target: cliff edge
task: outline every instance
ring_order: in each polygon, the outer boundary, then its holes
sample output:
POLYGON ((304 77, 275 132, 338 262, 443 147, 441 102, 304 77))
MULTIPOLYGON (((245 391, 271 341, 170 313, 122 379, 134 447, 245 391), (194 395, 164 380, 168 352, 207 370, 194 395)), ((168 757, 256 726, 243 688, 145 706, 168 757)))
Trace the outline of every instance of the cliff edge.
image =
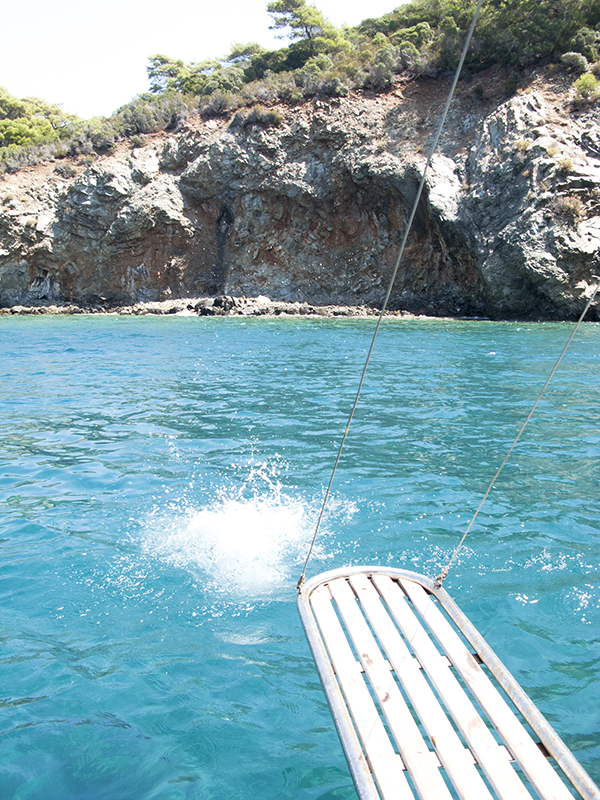
MULTIPOLYGON (((279 125, 273 125, 273 115, 238 113, 233 119, 189 120, 177 133, 146 136, 144 146, 132 150, 126 143, 90 164, 49 163, 0 178, 0 306, 70 303, 105 307, 202 295, 267 296, 275 300, 316 304, 377 305, 383 298, 447 89, 445 80, 408 81, 390 94, 315 101, 293 108, 279 108, 279 125)), ((529 91, 502 102, 493 95, 501 79, 490 75, 484 101, 465 90, 456 100, 430 172, 391 299, 391 308, 417 313, 504 318, 569 319, 580 313, 599 269, 596 255, 600 248, 600 112, 593 106, 571 111, 562 90, 534 78, 529 91)), ((597 303, 589 318, 600 318, 597 303)))

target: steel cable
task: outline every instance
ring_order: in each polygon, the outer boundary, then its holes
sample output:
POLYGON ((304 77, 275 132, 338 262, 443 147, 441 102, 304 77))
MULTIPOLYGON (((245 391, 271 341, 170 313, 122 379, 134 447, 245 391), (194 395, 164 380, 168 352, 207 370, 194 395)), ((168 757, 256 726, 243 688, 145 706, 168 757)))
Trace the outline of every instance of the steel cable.
POLYGON ((403 238, 382 306, 377 321, 360 379, 354 402, 342 437, 316 525, 314 533, 302 571, 297 586, 299 590, 304 583, 306 570, 315 544, 342 452, 361 393, 366 374, 383 317, 385 313, 413 222, 426 180, 426 175, 437 146, 466 56, 482 5, 483 0, 478 0, 478 4, 470 27, 441 118, 439 125, 428 155, 416 196, 414 200, 403 238))

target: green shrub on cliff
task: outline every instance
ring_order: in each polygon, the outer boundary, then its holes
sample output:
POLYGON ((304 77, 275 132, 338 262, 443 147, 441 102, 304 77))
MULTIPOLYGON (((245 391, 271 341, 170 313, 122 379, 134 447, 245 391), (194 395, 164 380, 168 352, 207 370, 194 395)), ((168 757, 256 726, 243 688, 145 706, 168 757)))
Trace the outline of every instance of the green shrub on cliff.
POLYGON ((161 54, 150 56, 147 72, 151 84, 150 91, 155 94, 162 94, 168 92, 178 92, 183 94, 200 96, 211 94, 215 92, 230 92, 238 90, 244 82, 244 73, 242 68, 236 64, 226 65, 215 59, 209 59, 201 62, 186 64, 180 60, 175 60, 161 54))
POLYGON ((92 158, 97 154, 111 152, 120 139, 165 129, 176 129, 195 110, 196 102, 185 95, 173 92, 160 96, 149 94, 141 95, 119 109, 109 118, 95 118, 85 121, 64 113, 60 108, 34 98, 19 100, 11 95, 5 89, 0 89, 0 172, 12 171, 50 159, 59 159, 69 156, 73 157, 81 155, 92 158))
POLYGON ((270 109, 260 106, 255 106, 243 120, 241 125, 245 128, 256 126, 265 128, 274 127, 278 127, 282 121, 282 117, 276 110, 270 109))
MULTIPOLYGON (((495 64, 523 65, 532 64, 544 59, 557 58, 567 50, 583 52, 595 47, 595 32, 591 30, 600 20, 600 4, 594 0, 489 0, 484 4, 466 63, 466 68, 473 72, 495 64)), ((360 32, 372 37, 379 31, 393 40, 399 36, 414 36, 413 29, 426 23, 432 33, 427 45, 432 52, 433 60, 440 69, 451 69, 455 65, 475 10, 475 0, 459 4, 452 0, 415 0, 379 18, 365 20, 359 27, 360 32)))
POLYGON ((583 55, 589 62, 593 62, 597 59, 599 54, 600 34, 597 30, 593 30, 584 25, 575 35, 569 43, 569 49, 583 55))
POLYGON ((177 129, 180 125, 195 109, 195 104, 188 96, 174 92, 168 92, 163 95, 157 96, 147 93, 137 97, 117 110, 113 116, 101 123, 104 128, 111 127, 120 136, 128 136, 151 133, 164 129, 168 130, 177 129))
POLYGON ((15 170, 27 165, 36 163, 45 158, 63 157, 68 151, 70 142, 82 123, 77 117, 64 113, 60 107, 38 98, 27 98, 19 99, 10 94, 5 88, 0 87, 0 174, 8 169, 15 170))
POLYGON ((593 74, 587 73, 582 75, 575 83, 574 86, 576 93, 576 99, 586 102, 591 102, 596 100, 600 95, 600 83, 593 74))
POLYGON ((567 52, 561 56, 561 62, 571 71, 578 75, 580 75, 589 71, 589 64, 585 56, 578 52, 567 52))
MULTIPOLYGON (((254 43, 246 45, 236 44, 227 58, 187 64, 164 56, 152 56, 148 69, 152 93, 161 94, 177 91, 190 96, 205 97, 217 92, 243 97, 252 104, 251 94, 257 95, 257 84, 264 81, 271 89, 258 102, 292 101, 320 94, 342 96, 352 89, 390 90, 399 75, 433 75, 455 69, 475 10, 476 0, 414 0, 379 18, 366 20, 354 28, 335 28, 315 6, 303 0, 273 0, 266 6, 273 20, 272 28, 282 31, 292 42, 286 47, 268 52, 254 43), (254 86, 251 92, 244 94, 248 85, 254 86), (280 76, 278 87, 272 76, 280 76)), ((494 64, 513 65, 517 68, 545 60, 557 61, 568 51, 569 64, 594 62, 600 54, 600 35, 595 28, 600 22, 600 0, 485 0, 466 63, 466 70, 473 74, 494 64)))
POLYGON ((203 119, 209 119, 228 115, 230 110, 236 106, 235 100, 231 95, 220 92, 214 92, 211 96, 207 97, 207 103, 200 108, 200 114, 203 119))
POLYGON ((76 117, 64 113, 60 107, 46 102, 38 98, 29 98, 19 99, 10 94, 4 87, 0 87, 0 148, 5 148, 11 146, 33 146, 69 138, 76 126, 78 121, 76 117))

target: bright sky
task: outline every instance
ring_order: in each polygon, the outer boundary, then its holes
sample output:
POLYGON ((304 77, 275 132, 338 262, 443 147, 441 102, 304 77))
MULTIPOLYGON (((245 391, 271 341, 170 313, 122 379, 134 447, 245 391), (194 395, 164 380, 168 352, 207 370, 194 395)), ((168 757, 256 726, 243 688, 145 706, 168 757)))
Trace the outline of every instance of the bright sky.
MULTIPOLYGON (((2 22, 2 40, 0 46, 0 84, 16 97, 36 96, 61 105, 65 111, 87 118, 97 115, 109 115, 137 94, 148 91, 146 67, 149 56, 158 53, 189 61, 226 56, 232 43, 256 41, 267 47, 282 47, 290 40, 275 39, 275 32, 269 30, 271 19, 266 11, 268 0, 121 0, 104 0, 100 4, 83 0, 0 0, 0 18, 2 22)), ((356 25, 365 18, 379 16, 396 8, 402 0, 313 0, 312 4, 317 6, 334 25, 356 25)))

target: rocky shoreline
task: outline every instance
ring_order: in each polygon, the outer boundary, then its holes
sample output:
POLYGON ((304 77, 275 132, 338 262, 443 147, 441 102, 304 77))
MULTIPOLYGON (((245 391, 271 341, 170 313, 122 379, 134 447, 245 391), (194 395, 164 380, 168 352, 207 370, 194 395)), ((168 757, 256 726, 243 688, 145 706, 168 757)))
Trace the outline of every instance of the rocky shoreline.
MULTIPOLYGON (((21 315, 74 315, 105 314, 125 316, 168 315, 191 316, 232 316, 255 317, 301 316, 336 317, 371 317, 379 314, 379 309, 368 306, 331 305, 317 306, 306 303, 275 301, 263 296, 252 298, 227 296, 186 298, 152 302, 139 302, 132 305, 87 305, 67 304, 17 305, 0 309, 0 315, 10 316, 21 315)), ((386 311, 386 316, 415 317, 407 311, 386 311)))
MULTIPOLYGON (((279 317, 360 318, 377 317, 381 310, 374 306, 327 305, 319 306, 306 303, 275 301, 263 296, 252 298, 246 297, 218 296, 186 298, 152 302, 140 302, 133 305, 112 306, 67 304, 17 305, 0 309, 0 316, 37 316, 41 315, 56 316, 89 315, 150 316, 279 317)), ((442 317, 423 314, 415 314, 409 311, 388 309, 383 316, 408 319, 484 319, 481 317, 442 317)))
MULTIPOLYGON (((17 305, 0 308, 0 316, 63 316, 86 315, 139 316, 192 316, 215 317, 270 317, 359 318, 377 317, 381 311, 376 305, 314 305, 304 302, 274 301, 264 296, 252 297, 223 295, 214 297, 191 297, 149 302, 140 302, 130 305, 105 304, 101 305, 64 303, 60 304, 44 303, 36 305, 17 305)), ((383 317, 408 319, 469 320, 491 320, 489 316, 473 315, 449 315, 420 313, 387 308, 383 317)), ((512 317, 510 321, 547 322, 543 317, 512 317)))

